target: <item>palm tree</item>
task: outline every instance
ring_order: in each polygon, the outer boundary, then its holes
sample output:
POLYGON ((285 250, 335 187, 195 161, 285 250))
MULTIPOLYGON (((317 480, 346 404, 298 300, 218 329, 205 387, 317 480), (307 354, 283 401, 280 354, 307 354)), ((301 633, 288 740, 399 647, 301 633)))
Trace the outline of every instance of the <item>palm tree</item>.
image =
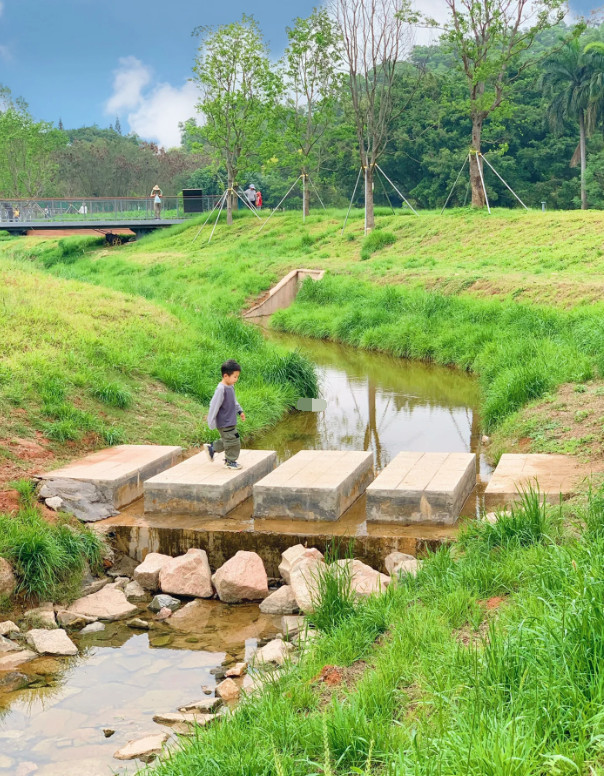
POLYGON ((579 156, 581 175, 581 209, 587 209, 587 201, 585 180, 586 160, 586 139, 595 127, 602 115, 603 99, 603 50, 600 43, 593 43, 584 48, 583 43, 578 39, 573 39, 556 54, 547 61, 540 82, 545 94, 550 98, 547 113, 552 129, 560 129, 568 121, 576 121, 579 127, 579 144, 571 162, 571 166, 579 156))

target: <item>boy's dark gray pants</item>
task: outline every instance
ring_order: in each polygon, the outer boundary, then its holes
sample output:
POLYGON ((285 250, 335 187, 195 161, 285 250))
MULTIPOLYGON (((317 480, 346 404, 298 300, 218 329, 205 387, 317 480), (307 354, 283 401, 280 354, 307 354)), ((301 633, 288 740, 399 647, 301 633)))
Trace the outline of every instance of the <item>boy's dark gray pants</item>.
POLYGON ((230 427, 218 428, 220 439, 213 442, 213 448, 215 452, 225 452, 225 458, 232 461, 236 461, 239 456, 241 448, 240 437, 235 425, 230 427))

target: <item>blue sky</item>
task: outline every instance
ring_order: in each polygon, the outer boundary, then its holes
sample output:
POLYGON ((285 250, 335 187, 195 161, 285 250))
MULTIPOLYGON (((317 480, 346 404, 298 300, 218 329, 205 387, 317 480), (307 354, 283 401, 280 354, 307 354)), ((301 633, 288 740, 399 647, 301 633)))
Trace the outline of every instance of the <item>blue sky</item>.
POLYGON ((188 113, 195 96, 192 86, 187 84, 198 43, 191 35, 192 30, 199 25, 220 25, 239 19, 244 12, 256 16, 274 54, 278 56, 286 45, 286 28, 296 16, 307 16, 319 0, 256 0, 249 2, 236 0, 0 0, 0 82, 27 100, 35 117, 57 122, 61 117, 66 128, 96 123, 105 127, 119 114, 123 129, 127 130, 131 122, 142 136, 163 135, 164 139, 172 136, 176 113, 188 113), (116 70, 121 78, 116 90, 116 70))
MULTIPOLYGON (((188 80, 198 44, 190 33, 197 25, 220 25, 236 20, 244 13, 253 13, 260 24, 274 56, 280 56, 286 43, 286 28, 296 16, 307 16, 320 0, 174 0, 0 0, 0 82, 28 101, 33 115, 56 123, 61 117, 66 127, 77 127, 96 123, 106 127, 118 114, 124 131, 133 130, 142 136, 169 146, 178 143, 178 122, 194 114, 195 88, 188 80)), ((572 8, 577 13, 588 13, 592 6, 588 0, 574 0, 572 8)), ((420 10, 434 13, 438 0, 418 0, 416 5, 420 10)))

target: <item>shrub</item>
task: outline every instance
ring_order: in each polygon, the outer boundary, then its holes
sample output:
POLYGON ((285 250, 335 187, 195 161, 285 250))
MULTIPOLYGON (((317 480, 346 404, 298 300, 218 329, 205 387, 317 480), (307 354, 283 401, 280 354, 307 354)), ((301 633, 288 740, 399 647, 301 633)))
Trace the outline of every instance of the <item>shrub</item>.
POLYGON ((364 238, 361 250, 361 260, 367 260, 375 253, 396 242, 396 236, 390 232, 376 229, 364 238))

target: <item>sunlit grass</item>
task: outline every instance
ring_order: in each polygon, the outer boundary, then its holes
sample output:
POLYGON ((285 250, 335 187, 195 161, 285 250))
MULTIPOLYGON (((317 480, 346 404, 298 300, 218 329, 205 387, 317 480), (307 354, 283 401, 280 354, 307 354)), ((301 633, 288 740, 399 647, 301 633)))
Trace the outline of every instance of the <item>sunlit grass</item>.
POLYGON ((168 760, 149 770, 159 776, 212 776, 217 772, 231 776, 246 774, 303 776, 329 772, 337 776, 364 774, 406 776, 468 773, 472 776, 531 776, 536 773, 597 773, 604 694, 601 672, 604 649, 601 633, 604 626, 604 499, 595 492, 577 516, 591 528, 582 540, 559 534, 559 509, 544 507, 538 492, 517 506, 513 518, 500 530, 501 541, 493 543, 493 525, 478 523, 463 551, 455 558, 447 547, 427 558, 417 577, 407 578, 381 596, 358 602, 354 611, 326 631, 296 665, 220 723, 203 729, 168 760), (336 666, 345 680, 331 688, 317 679, 325 665, 336 666), (526 522, 533 526, 537 517, 539 525, 527 542, 526 522), (498 608, 488 608, 493 595, 498 608))
POLYGON ((53 524, 44 519, 36 502, 32 484, 24 480, 13 483, 20 495, 20 505, 16 514, 0 514, 0 557, 6 558, 12 565, 18 580, 17 592, 44 600, 54 600, 77 588, 86 563, 95 571, 100 571, 103 546, 103 541, 98 534, 65 516, 53 524))

